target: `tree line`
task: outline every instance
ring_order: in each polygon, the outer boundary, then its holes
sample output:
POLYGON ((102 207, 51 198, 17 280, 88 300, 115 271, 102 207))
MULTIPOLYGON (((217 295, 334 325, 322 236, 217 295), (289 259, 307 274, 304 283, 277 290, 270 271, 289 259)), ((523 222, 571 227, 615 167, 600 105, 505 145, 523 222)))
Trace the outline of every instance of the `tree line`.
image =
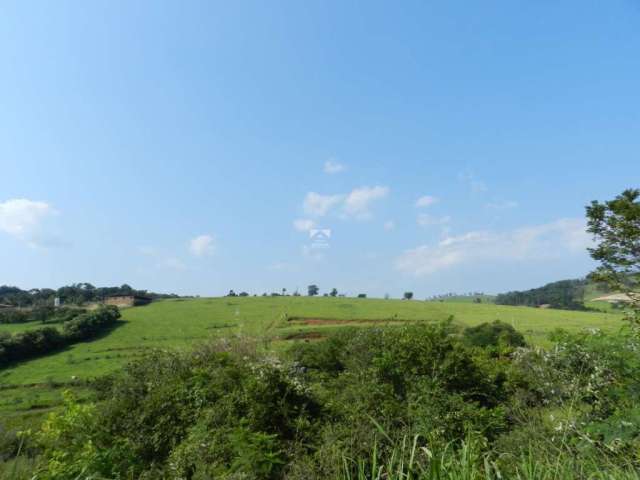
POLYGON ((0 304, 21 307, 29 307, 45 305, 51 305, 56 297, 60 299, 63 304, 81 305, 86 303, 102 301, 105 297, 121 295, 132 295, 145 296, 153 299, 168 298, 178 298, 177 294, 164 294, 135 289, 127 284, 111 287, 96 287, 90 283, 83 282, 61 287, 57 289, 48 288, 24 290, 14 286, 0 285, 0 304))
POLYGON ((571 310, 585 310, 584 299, 585 288, 588 283, 586 279, 576 279, 572 280, 564 280, 550 283, 538 288, 522 291, 513 291, 497 295, 495 299, 495 303, 501 305, 528 306, 535 307, 546 305, 552 308, 571 310))
POLYGON ((63 323, 61 329, 49 326, 17 333, 12 335, 6 332, 0 333, 0 367, 4 367, 13 362, 27 359, 42 355, 83 340, 93 338, 114 325, 120 317, 120 313, 117 307, 109 305, 87 313, 82 313, 63 323))

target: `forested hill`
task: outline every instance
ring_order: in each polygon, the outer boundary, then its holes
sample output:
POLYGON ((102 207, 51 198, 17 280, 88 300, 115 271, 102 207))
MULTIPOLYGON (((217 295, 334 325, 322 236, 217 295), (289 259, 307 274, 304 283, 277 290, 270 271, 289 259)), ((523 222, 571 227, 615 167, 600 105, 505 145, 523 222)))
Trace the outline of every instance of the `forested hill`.
POLYGON ((554 308, 573 310, 584 310, 585 291, 590 283, 585 279, 574 279, 572 280, 563 280, 547 284, 541 287, 523 291, 513 291, 497 295, 494 303, 503 305, 526 306, 538 307, 543 305, 547 305, 554 308))
POLYGON ((177 298, 179 295, 149 292, 146 290, 137 290, 126 284, 120 286, 110 287, 96 287, 89 283, 78 283, 61 287, 57 289, 52 289, 48 288, 24 290, 14 286, 8 286, 4 285, 0 286, 0 304, 12 305, 21 307, 42 305, 52 303, 55 297, 59 297, 63 303, 78 304, 99 301, 108 296, 119 295, 137 295, 146 296, 154 299, 161 298, 177 298))

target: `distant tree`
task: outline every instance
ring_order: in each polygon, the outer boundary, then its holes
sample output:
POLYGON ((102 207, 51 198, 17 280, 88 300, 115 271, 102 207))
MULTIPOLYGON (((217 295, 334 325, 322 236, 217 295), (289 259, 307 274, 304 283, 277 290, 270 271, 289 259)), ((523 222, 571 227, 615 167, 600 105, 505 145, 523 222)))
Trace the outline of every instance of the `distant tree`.
POLYGON ((588 249, 590 254, 601 265, 589 276, 594 280, 606 283, 615 291, 619 291, 625 293, 629 299, 630 309, 628 318, 636 328, 640 330, 640 189, 628 189, 613 199, 602 203, 595 201, 585 208, 588 222, 587 231, 592 234, 597 246, 588 249))
POLYGON ((338 292, 336 288, 333 288, 330 292, 330 296, 335 297, 338 295, 338 292))
POLYGON ((228 294, 227 296, 232 297, 234 297, 238 295, 233 291, 235 290, 231 289, 228 294))
POLYGON ((243 291, 244 292, 241 292, 238 296, 242 297, 246 297, 250 295, 247 292, 243 291))
POLYGON ((413 297, 413 292, 404 292, 403 298, 406 300, 411 300, 413 297))
POLYGON ((550 283, 538 288, 522 291, 513 291, 497 295, 495 299, 495 303, 501 305, 518 305, 536 307, 543 305, 549 305, 553 308, 572 310, 584 310, 584 291, 587 284, 586 280, 582 279, 564 280, 550 283))
POLYGON ((282 295, 285 296, 286 294, 287 289, 286 288, 282 288, 282 295))
POLYGON ((297 289, 295 292, 294 290, 293 296, 296 297, 301 296, 301 295, 298 291, 297 289))
POLYGON ((323 296, 323 297, 327 297, 330 295, 328 293, 324 293, 323 296))
POLYGON ((387 301, 390 297, 391 296, 387 293, 385 293, 384 298, 385 299, 387 299, 387 301))
POLYGON ((356 296, 359 298, 366 298, 367 296, 367 294, 363 293, 361 293, 356 296))
POLYGON ((482 299, 480 297, 476 297, 474 300, 474 303, 478 303, 476 304, 482 303, 482 299))
POLYGON ((308 286, 308 296, 314 296, 318 294, 319 293, 319 289, 317 285, 313 284, 308 286))

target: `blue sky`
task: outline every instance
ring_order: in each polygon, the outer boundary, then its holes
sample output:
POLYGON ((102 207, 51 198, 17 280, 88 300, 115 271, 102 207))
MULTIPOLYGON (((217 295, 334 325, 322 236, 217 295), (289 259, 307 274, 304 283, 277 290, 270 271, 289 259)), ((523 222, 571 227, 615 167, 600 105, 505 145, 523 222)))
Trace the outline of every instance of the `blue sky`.
POLYGON ((314 282, 325 292, 333 287, 350 294, 395 295, 411 289, 419 297, 452 291, 500 291, 538 286, 544 282, 584 275, 594 266, 585 252, 584 205, 593 199, 608 199, 628 187, 637 187, 640 179, 640 4, 632 1, 510 1, 387 2, 2 2, 0 15, 0 282, 31 288, 87 281, 99 285, 129 283, 136 287, 187 294, 221 295, 231 288, 256 293, 301 289, 314 282), (310 238, 310 229, 331 229, 327 248, 310 238))

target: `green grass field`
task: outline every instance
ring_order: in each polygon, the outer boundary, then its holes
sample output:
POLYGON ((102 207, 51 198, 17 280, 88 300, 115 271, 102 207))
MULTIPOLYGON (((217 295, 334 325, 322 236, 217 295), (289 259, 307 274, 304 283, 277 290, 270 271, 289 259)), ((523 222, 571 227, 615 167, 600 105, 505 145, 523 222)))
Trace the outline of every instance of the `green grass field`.
MULTIPOLYGON (((272 348, 281 348, 294 338, 317 338, 330 331, 347 326, 423 321, 442 321, 453 315, 455 323, 470 326, 498 319, 512 324, 534 344, 544 345, 549 332, 557 328, 576 331, 586 328, 619 329, 622 325, 620 313, 582 312, 502 306, 487 303, 385 300, 375 299, 284 297, 226 297, 220 298, 180 299, 159 301, 147 306, 125 309, 119 326, 106 335, 93 341, 79 343, 56 353, 17 364, 0 372, 0 415, 21 415, 46 411, 58 403, 61 390, 82 381, 116 370, 148 349, 155 348, 187 349, 212 337, 234 334, 257 336, 272 340, 272 348)), ((4 331, 14 332, 41 326, 35 324, 2 325, 4 331)))

